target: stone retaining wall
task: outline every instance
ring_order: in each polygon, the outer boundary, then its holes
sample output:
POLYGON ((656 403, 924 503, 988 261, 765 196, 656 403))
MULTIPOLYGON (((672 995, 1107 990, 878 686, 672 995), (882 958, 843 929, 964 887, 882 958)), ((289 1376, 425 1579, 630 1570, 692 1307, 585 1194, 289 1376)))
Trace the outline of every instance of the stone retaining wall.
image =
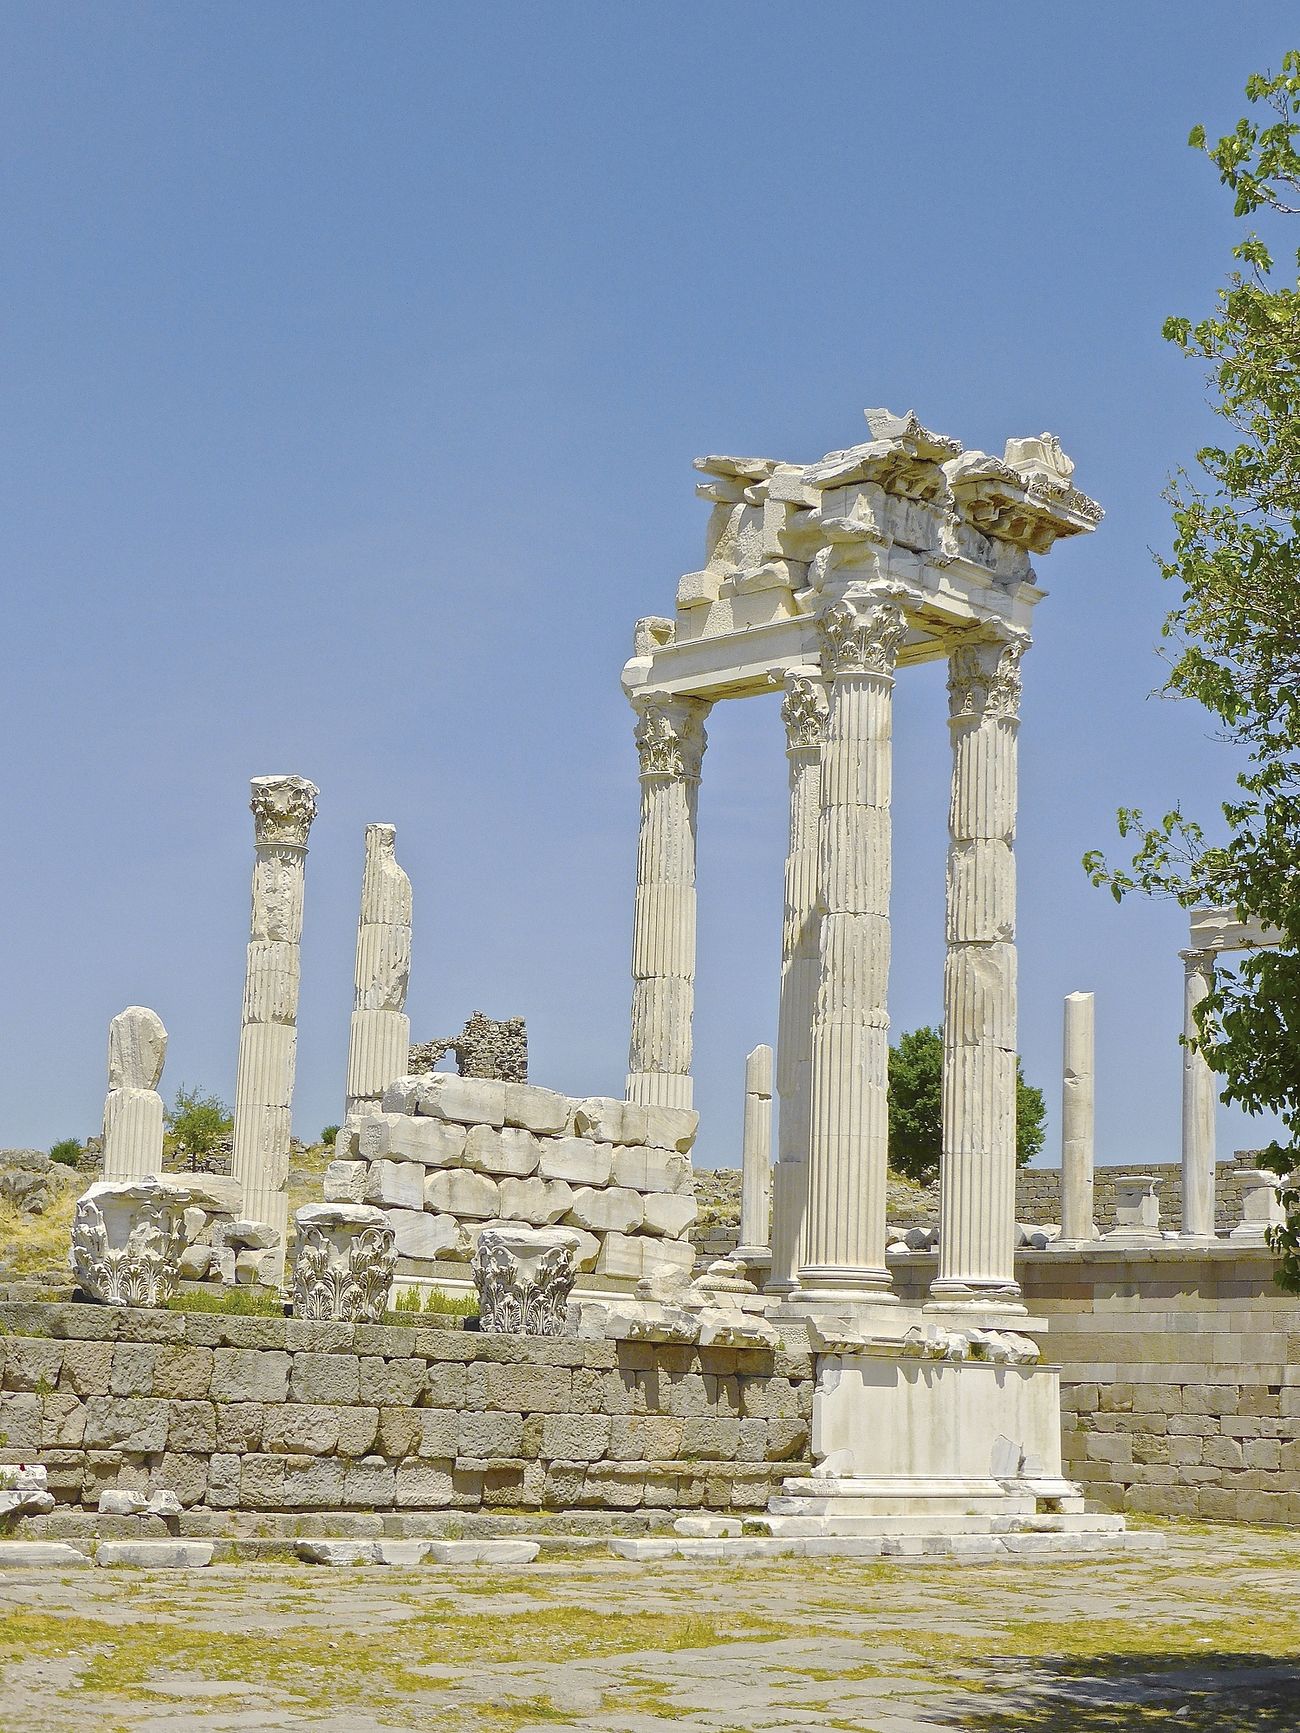
POLYGON ((87 1305, 0 1303, 0 1461, 43 1462, 59 1504, 93 1508, 103 1490, 172 1491, 194 1511, 587 1511, 760 1510, 785 1475, 807 1471, 812 1387, 811 1359, 779 1352, 475 1335, 466 1331, 99 1308, 87 1305))
MULTIPOLYGON (((1195 1250, 1168 1244, 1150 1249, 1022 1252, 1016 1268, 1031 1315, 1047 1317, 1044 1357, 1061 1368, 1065 1469, 1104 1508, 1234 1521, 1300 1524, 1300 1297, 1282 1294, 1271 1280, 1275 1261, 1267 1251, 1228 1245, 1195 1250)), ((937 1265, 933 1256, 913 1254, 890 1263, 901 1298, 920 1299, 937 1265)))

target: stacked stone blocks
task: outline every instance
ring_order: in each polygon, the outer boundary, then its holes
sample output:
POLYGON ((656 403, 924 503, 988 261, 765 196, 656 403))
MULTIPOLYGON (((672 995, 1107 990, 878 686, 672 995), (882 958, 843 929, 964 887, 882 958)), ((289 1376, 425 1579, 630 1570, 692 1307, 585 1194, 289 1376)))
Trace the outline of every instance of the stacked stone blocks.
POLYGON ((807 1470, 812 1384, 811 1360, 774 1351, 709 1349, 476 1335, 464 1331, 10 1303, 0 1307, 0 1460, 42 1462, 59 1503, 93 1508, 103 1490, 172 1491, 191 1512, 586 1510, 760 1509, 785 1475, 807 1470))
POLYGON ((656 1107, 609 1098, 575 1099, 534 1085, 436 1074, 401 1079, 386 1091, 381 1112, 350 1120, 340 1132, 325 1182, 326 1201, 367 1202, 385 1209, 395 1230, 400 1275, 436 1274, 439 1265, 466 1265, 485 1226, 502 1222, 571 1227, 579 1237, 578 1269, 616 1287, 677 1269, 689 1273, 695 1260, 688 1234, 696 1214, 690 1158, 698 1117, 692 1110, 656 1107))

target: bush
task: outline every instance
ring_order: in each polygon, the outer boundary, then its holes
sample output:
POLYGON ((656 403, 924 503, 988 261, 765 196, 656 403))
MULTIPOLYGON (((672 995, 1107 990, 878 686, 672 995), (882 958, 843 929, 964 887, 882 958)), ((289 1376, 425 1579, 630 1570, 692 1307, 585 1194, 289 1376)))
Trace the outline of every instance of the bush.
POLYGON ((332 1148, 335 1144, 340 1128, 337 1124, 325 1126, 320 1135, 320 1141, 325 1147, 332 1148))
POLYGON ((166 1302, 167 1310, 181 1312, 210 1313, 228 1315, 285 1316, 285 1302, 277 1290, 252 1287, 221 1288, 193 1288, 174 1296, 166 1302))
POLYGON ((227 1105, 214 1095, 204 1095, 199 1088, 181 1085, 177 1090, 173 1105, 164 1115, 176 1151, 185 1157, 190 1171, 197 1171, 200 1161, 211 1154, 233 1130, 233 1117, 227 1105))
POLYGON ((84 1147, 80 1141, 69 1138, 55 1143, 49 1151, 50 1159, 54 1162, 72 1167, 78 1166, 84 1155, 84 1147))
MULTIPOLYGON (((932 1182, 939 1173, 942 1144, 942 1080, 943 1040, 940 1028, 925 1027, 903 1035, 889 1053, 889 1163, 893 1170, 925 1186, 932 1182)), ((1045 1108, 1042 1091, 1026 1084, 1017 1058, 1016 1083, 1016 1164, 1023 1167, 1043 1147, 1045 1108)))
POLYGON ((395 1321, 407 1322, 413 1314, 432 1315, 460 1319, 478 1316, 479 1305, 477 1293, 453 1295, 432 1287, 425 1291, 422 1304, 420 1291, 412 1289, 398 1296, 393 1303, 388 1316, 395 1321))

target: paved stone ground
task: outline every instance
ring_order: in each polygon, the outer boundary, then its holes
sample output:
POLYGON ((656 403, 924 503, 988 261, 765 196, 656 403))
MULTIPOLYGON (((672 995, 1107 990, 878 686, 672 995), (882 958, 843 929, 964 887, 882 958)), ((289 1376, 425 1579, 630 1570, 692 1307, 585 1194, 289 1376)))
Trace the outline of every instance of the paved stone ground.
POLYGON ((80 1730, 223 1733, 326 1728, 368 1733, 417 1728, 427 1733, 656 1733, 667 1724, 717 1733, 791 1733, 832 1728, 862 1733, 1103 1733, 1147 1727, 1203 1733, 1293 1733, 1300 1725, 1300 1536, 1281 1531, 1171 1527, 1167 1553, 1128 1559, 957 1565, 916 1562, 637 1565, 594 1555, 551 1558, 517 1570, 313 1569, 229 1564, 187 1574, 96 1569, 0 1572, 0 1728, 31 1733, 80 1730))

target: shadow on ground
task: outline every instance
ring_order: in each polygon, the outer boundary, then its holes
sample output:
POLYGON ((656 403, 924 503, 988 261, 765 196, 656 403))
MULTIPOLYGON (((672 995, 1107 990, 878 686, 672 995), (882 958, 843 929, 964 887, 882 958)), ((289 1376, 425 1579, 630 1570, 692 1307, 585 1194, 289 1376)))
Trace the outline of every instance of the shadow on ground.
POLYGON ((964 1711, 953 1725, 968 1733, 1131 1733, 1147 1727, 1176 1728, 1192 1733, 1296 1733, 1300 1726, 1300 1658, 1201 1651, 1179 1655, 1131 1654, 1002 1663, 1009 1682, 995 1684, 997 1709, 964 1711))

